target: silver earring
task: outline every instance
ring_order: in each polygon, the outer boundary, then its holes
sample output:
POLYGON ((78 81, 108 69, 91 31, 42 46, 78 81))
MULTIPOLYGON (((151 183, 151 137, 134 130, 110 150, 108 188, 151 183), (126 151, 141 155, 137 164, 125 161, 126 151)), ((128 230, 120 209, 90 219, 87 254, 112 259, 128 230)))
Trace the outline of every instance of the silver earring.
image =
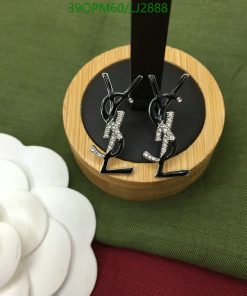
POLYGON ((104 138, 109 140, 108 146, 105 154, 101 153, 95 146, 90 147, 91 152, 99 157, 104 159, 104 160, 100 173, 108 173, 115 174, 113 173, 129 174, 133 172, 133 168, 114 169, 111 170, 107 169, 108 161, 112 158, 117 156, 121 153, 123 149, 125 144, 123 136, 121 132, 121 127, 125 114, 125 112, 118 109, 121 104, 124 100, 129 100, 130 94, 133 90, 140 82, 144 76, 139 75, 124 92, 115 92, 114 90, 108 74, 106 73, 101 73, 104 80, 108 94, 103 100, 101 104, 101 114, 106 124, 105 131, 103 137, 104 138))
POLYGON ((159 89, 155 75, 149 75, 149 80, 153 90, 154 98, 151 102, 149 106, 149 116, 153 123, 157 126, 155 138, 155 142, 162 142, 161 147, 159 158, 152 155, 147 151, 144 152, 143 155, 148 161, 158 163, 158 167, 155 176, 158 177, 165 177, 186 176, 189 174, 189 170, 184 170, 169 172, 163 172, 164 162, 175 154, 176 150, 176 138, 172 131, 172 127, 175 114, 173 111, 166 112, 170 103, 175 100, 179 103, 183 102, 182 101, 181 97, 176 96, 178 91, 189 77, 188 73, 181 76, 181 77, 175 88, 169 93, 162 94, 159 89))

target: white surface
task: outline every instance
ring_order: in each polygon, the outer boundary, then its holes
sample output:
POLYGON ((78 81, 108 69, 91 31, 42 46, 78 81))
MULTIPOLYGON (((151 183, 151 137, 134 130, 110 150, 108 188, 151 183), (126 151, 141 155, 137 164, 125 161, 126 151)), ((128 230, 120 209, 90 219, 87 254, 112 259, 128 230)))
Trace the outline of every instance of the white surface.
POLYGON ((15 274, 9 283, 1 289, 0 290, 0 296, 29 296, 29 281, 27 273, 26 273, 24 268, 21 267, 23 266, 19 266, 19 267, 15 274))
POLYGON ((10 160, 11 161, 15 160, 24 148, 25 147, 20 141, 13 137, 9 135, 0 133, 0 159, 10 160))
POLYGON ((96 260, 91 248, 91 243, 94 236, 96 225, 95 213, 89 201, 81 194, 71 189, 66 189, 55 187, 50 187, 46 188, 36 189, 31 192, 39 199, 46 208, 50 216, 63 224, 70 234, 72 241, 72 258, 70 271, 68 277, 61 290, 57 295, 61 296, 74 295, 72 296, 90 295, 94 287, 97 275, 97 267, 96 260))
POLYGON ((24 172, 28 179, 30 187, 31 188, 47 186, 58 186, 67 187, 69 180, 69 175, 67 166, 63 159, 57 153, 50 149, 44 147, 32 146, 27 147, 23 145, 20 141, 8 135, 4 134, 0 134, 0 159, 3 159, 11 161, 18 165, 24 172))
POLYGON ((52 295, 60 288, 64 281, 67 275, 70 263, 71 255, 71 243, 69 235, 63 226, 57 222, 51 219, 49 223, 49 228, 45 239, 39 248, 30 256, 25 260, 25 263, 29 272, 29 274, 32 290, 32 296, 47 296, 52 295))
POLYGON ((31 188, 51 186, 67 187, 69 182, 69 177, 67 165, 64 161, 58 154, 51 150, 47 148, 34 146, 25 147, 18 161, 28 177, 30 184, 31 188))
POLYGON ((5 223, 0 222, 0 288, 7 284, 8 282, 12 277, 16 271, 20 259, 21 253, 21 242, 19 237, 17 233, 14 228, 9 225, 5 223))
POLYGON ((33 196, 30 192, 20 190, 12 189, 14 190, 0 191, 0 204, 3 209, 5 213, 4 222, 8 223, 13 226, 19 235, 22 243, 22 257, 26 256, 35 250, 39 246, 43 239, 47 231, 48 219, 46 211, 38 199, 33 196))
POLYGON ((12 162, 11 161, 3 160, 0 159, 0 189, 18 189, 29 190, 28 180, 27 179, 23 171, 16 165, 12 162))
POLYGON ((68 169, 63 159, 55 152, 47 148, 33 146, 27 147, 13 137, 0 133, 0 262, 0 296, 90 296, 95 284, 97 273, 97 266, 91 243, 95 233, 96 223, 95 214, 91 204, 82 194, 67 188, 69 180, 68 169))

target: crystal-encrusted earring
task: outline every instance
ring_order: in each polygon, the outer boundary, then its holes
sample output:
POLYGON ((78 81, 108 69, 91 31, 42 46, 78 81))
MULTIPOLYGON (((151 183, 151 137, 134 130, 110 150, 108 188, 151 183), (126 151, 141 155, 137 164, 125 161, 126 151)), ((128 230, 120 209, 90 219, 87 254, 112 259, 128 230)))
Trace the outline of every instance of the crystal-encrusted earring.
POLYGON ((189 74, 184 74, 180 79, 175 88, 169 93, 162 94, 159 89, 155 75, 149 75, 149 79, 154 93, 154 98, 151 102, 149 106, 149 116, 153 123, 157 126, 155 140, 157 142, 162 142, 161 149, 159 157, 152 156, 147 150, 143 154, 144 157, 151 162, 158 162, 158 168, 155 175, 157 177, 166 177, 185 176, 189 174, 189 170, 183 170, 163 173, 164 162, 175 154, 176 150, 176 138, 172 131, 172 127, 175 113, 172 111, 167 112, 167 108, 172 101, 175 100, 179 103, 183 102, 182 101, 181 97, 176 96, 178 91, 189 77, 189 74))
POLYGON ((108 94, 103 100, 101 104, 101 113, 102 117, 106 123, 106 125, 103 137, 104 138, 109 140, 108 146, 105 154, 101 153, 95 146, 90 147, 91 152, 99 157, 104 159, 103 165, 100 172, 103 173, 131 174, 134 168, 113 169, 111 170, 107 169, 108 161, 112 158, 118 156, 122 151, 124 147, 124 140, 123 136, 121 132, 121 126, 125 115, 124 111, 118 109, 120 105, 124 100, 130 100, 130 95, 134 88, 138 85, 144 76, 139 75, 124 92, 115 92, 114 90, 108 74, 106 73, 102 73, 103 78, 107 89, 108 94))

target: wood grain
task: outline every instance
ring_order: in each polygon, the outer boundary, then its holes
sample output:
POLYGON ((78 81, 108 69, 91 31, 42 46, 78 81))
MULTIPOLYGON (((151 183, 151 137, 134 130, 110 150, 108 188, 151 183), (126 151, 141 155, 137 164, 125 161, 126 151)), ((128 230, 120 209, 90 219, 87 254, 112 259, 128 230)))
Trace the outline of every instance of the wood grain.
POLYGON ((130 162, 115 158, 110 161, 109 168, 134 167, 134 172, 129 175, 120 174, 116 175, 112 174, 100 174, 99 172, 102 165, 102 160, 90 152, 90 147, 93 145, 97 146, 88 135, 82 122, 80 110, 82 97, 90 81, 100 72, 109 65, 125 59, 130 58, 130 46, 123 46, 106 52, 96 57, 84 66, 76 75, 69 86, 64 99, 63 114, 64 127, 73 153, 78 164, 87 177, 97 186, 111 195, 127 199, 136 200, 152 200, 173 195, 183 190, 197 179, 203 172, 206 168, 212 154, 220 138, 223 129, 225 117, 224 101, 220 90, 212 74, 199 62, 196 59, 184 52, 167 46, 165 60, 179 67, 185 72, 189 73, 198 84, 205 98, 206 116, 204 125, 200 134, 194 143, 186 150, 174 157, 168 160, 165 164, 166 171, 171 171, 183 169, 190 169, 190 173, 187 177, 157 178, 154 175, 157 165, 154 163, 138 163, 130 162))

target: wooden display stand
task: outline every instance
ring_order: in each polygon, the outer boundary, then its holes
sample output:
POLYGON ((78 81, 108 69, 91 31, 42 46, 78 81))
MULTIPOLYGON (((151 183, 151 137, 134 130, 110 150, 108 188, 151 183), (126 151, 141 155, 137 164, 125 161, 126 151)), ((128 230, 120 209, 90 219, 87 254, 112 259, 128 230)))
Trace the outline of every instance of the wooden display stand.
POLYGON ((184 151, 166 161, 166 170, 171 171, 183 169, 190 169, 189 175, 185 177, 157 178, 154 175, 157 165, 154 163, 141 163, 125 161, 117 158, 111 160, 110 165, 115 168, 133 167, 134 171, 131 175, 117 174, 102 174, 99 172, 102 165, 102 159, 98 158, 90 152, 90 147, 93 145, 97 146, 88 135, 81 118, 81 105, 83 96, 90 82, 94 77, 108 66, 123 60, 130 58, 130 46, 124 46, 106 52, 98 56, 85 65, 76 75, 70 85, 66 93, 63 108, 63 118, 66 134, 77 163, 89 180, 104 191, 114 196, 131 200, 154 200, 173 195, 183 190, 199 178, 206 168, 210 159, 219 140, 223 129, 225 116, 224 104, 222 95, 216 81, 209 71, 198 61, 188 54, 180 50, 166 46, 165 60, 168 62, 177 66, 190 75, 197 83, 205 99, 205 103, 206 115, 204 125, 197 139, 184 151))

